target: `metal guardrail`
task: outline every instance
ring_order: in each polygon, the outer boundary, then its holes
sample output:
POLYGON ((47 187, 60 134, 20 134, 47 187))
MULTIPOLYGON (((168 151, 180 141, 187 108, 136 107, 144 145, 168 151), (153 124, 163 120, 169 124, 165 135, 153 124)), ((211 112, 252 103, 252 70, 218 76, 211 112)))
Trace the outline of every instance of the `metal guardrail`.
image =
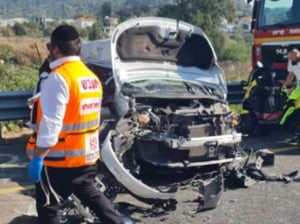
POLYGON ((9 121, 14 120, 29 119, 30 115, 30 111, 28 106, 27 103, 27 99, 31 97, 32 95, 32 91, 12 91, 8 92, 0 92, 0 121, 9 121))
POLYGON ((229 104, 241 104, 243 100, 245 93, 244 85, 243 87, 240 82, 227 82, 228 94, 228 100, 229 104))
MULTIPOLYGON (((27 105, 27 99, 31 97, 32 95, 32 91, 12 91, 10 92, 0 92, 0 121, 8 121, 25 119, 29 119, 30 115, 30 111, 27 105)), ((230 104, 240 104, 242 101, 245 91, 239 82, 229 82, 228 84, 227 82, 228 92, 228 100, 230 104)))

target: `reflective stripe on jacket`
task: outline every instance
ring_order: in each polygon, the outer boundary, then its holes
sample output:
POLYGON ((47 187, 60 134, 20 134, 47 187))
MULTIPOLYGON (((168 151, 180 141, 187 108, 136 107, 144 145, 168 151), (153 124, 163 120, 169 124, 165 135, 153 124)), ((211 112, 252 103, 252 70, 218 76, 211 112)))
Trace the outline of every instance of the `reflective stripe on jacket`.
MULTIPOLYGON (((66 107, 66 112, 63 121, 62 129, 58 137, 58 141, 55 146, 51 147, 50 151, 45 158, 44 163, 45 166, 54 167, 77 167, 94 164, 100 158, 99 151, 99 122, 102 96, 102 87, 100 82, 96 75, 89 70, 81 61, 69 61, 54 69, 55 72, 63 76, 69 88, 69 101, 66 107)), ((37 124, 34 133, 29 139, 27 146, 27 153, 30 158, 32 158, 34 148, 36 147, 36 137, 39 132, 39 126, 42 116, 40 99, 39 97, 36 103, 38 108, 35 119, 37 124)))

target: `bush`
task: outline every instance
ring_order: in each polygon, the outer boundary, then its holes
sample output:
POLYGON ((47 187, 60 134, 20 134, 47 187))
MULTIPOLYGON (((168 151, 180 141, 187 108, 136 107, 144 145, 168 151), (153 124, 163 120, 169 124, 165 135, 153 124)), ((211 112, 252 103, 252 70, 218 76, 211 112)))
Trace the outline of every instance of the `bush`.
POLYGON ((246 44, 239 44, 237 41, 233 40, 227 39, 225 43, 225 44, 221 50, 219 55, 218 56, 219 60, 228 61, 226 60, 235 61, 243 62, 250 61, 250 55, 251 51, 250 47, 245 45, 246 44))
POLYGON ((48 50, 46 48, 46 43, 49 41, 48 38, 34 38, 15 37, 11 38, 0 38, 1 43, 0 48, 0 91, 12 91, 33 90, 35 85, 38 80, 38 69, 41 65, 48 54, 48 50))
POLYGON ((37 65, 41 64, 41 63, 44 58, 40 58, 38 54, 36 53, 34 49, 28 50, 29 51, 24 51, 20 49, 16 49, 14 53, 13 60, 16 64, 22 65, 26 65, 28 66, 33 65, 37 65))
POLYGON ((0 36, 3 37, 13 37, 14 35, 14 34, 13 30, 9 27, 0 27, 0 36))
POLYGON ((5 44, 0 44, 0 60, 2 60, 6 62, 10 60, 13 55, 13 47, 5 44))
POLYGON ((0 91, 16 91, 29 90, 33 90, 34 87, 38 79, 38 68, 36 67, 24 66, 16 65, 11 63, 7 63, 5 64, 0 66, 0 76, 1 82, 0 87, 0 91))

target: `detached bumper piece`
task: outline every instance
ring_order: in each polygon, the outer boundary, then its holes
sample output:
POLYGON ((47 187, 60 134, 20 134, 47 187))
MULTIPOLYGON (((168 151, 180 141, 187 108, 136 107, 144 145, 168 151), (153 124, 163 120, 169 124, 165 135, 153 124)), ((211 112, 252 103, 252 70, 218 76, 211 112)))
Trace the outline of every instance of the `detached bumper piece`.
POLYGON ((175 195, 174 189, 170 189, 174 192, 163 192, 149 186, 145 184, 141 181, 134 177, 121 163, 116 156, 111 144, 111 138, 114 132, 113 131, 109 131, 107 136, 103 144, 101 151, 101 157, 103 162, 111 173, 116 179, 120 183, 134 196, 144 201, 164 201, 163 205, 167 205, 170 207, 174 207, 174 204, 176 204, 175 195))
POLYGON ((223 177, 221 173, 220 172, 213 176, 213 177, 206 180, 202 181, 200 186, 199 189, 199 193, 203 196, 200 199, 199 208, 198 206, 197 212, 213 209, 217 207, 218 203, 223 191, 223 177))

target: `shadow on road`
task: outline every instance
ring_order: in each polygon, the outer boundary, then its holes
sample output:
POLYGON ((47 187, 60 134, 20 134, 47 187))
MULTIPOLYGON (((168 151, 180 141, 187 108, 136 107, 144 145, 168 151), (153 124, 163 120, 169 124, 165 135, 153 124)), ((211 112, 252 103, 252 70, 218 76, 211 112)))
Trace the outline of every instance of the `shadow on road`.
POLYGON ((33 216, 26 215, 22 215, 20 216, 19 216, 15 218, 10 222, 7 224, 35 224, 39 223, 37 221, 37 217, 33 216))

